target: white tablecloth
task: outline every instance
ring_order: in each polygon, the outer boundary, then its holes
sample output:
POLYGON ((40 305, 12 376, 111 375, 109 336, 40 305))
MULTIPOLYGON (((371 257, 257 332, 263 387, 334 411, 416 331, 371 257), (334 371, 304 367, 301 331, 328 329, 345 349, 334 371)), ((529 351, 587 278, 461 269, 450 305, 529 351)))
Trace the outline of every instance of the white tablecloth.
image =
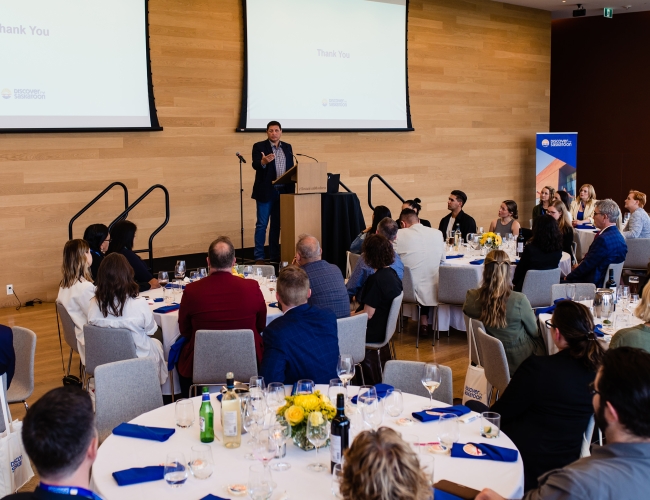
MULTIPOLYGON (((111 474, 115 471, 164 463, 167 452, 181 451, 189 461, 191 446, 200 444, 198 424, 194 424, 190 429, 176 428, 175 434, 166 442, 162 443, 111 435, 102 443, 92 470, 92 487, 104 500, 139 500, 154 498, 159 500, 198 499, 210 493, 225 498, 233 498, 225 489, 228 483, 247 483, 249 466, 256 462, 243 458, 250 450, 244 443, 249 439, 245 434, 242 438, 242 447, 230 450, 217 440, 211 444, 215 465, 215 472, 208 480, 198 480, 190 476, 182 487, 174 490, 162 480, 119 488, 111 474)), ((507 463, 484 460, 466 459, 432 454, 435 458, 435 480, 447 479, 479 490, 485 487, 492 488, 506 498, 520 498, 523 494, 523 463, 520 456, 517 462, 507 463)), ((271 499, 278 500, 285 491, 287 500, 318 499, 331 499, 331 475, 327 472, 316 473, 307 469, 307 464, 316 460, 316 451, 304 452, 289 441, 285 460, 291 464, 291 469, 284 472, 272 472, 273 480, 278 484, 271 499)), ((500 437, 488 440, 480 436, 480 418, 468 424, 460 424, 460 442, 487 442, 501 447, 516 448, 511 440, 502 433, 500 437)), ((396 418, 385 417, 384 424, 398 431, 417 435, 421 442, 437 441, 436 422, 423 423, 417 422, 411 426, 401 427, 394 424, 396 418)), ((175 427, 174 405, 168 405, 138 417, 131 422, 138 424, 163 427, 175 427)), ((402 416, 421 410, 427 399, 404 393, 405 410, 402 416)), ((215 410, 215 435, 221 438, 222 432, 219 416, 220 405, 213 396, 212 403, 215 410)), ((319 450, 319 461, 329 464, 329 447, 319 450)), ((198 396, 194 401, 197 422, 200 400, 198 396)), ((350 387, 350 396, 359 389, 350 387)), ((355 418, 352 429, 358 425, 355 418)), ((440 402, 437 406, 447 406, 440 402)))
POLYGON ((576 253, 576 257, 579 261, 583 259, 594 239, 596 234, 596 228, 590 229, 574 229, 574 240, 577 244, 576 253))
MULTIPOLYGON (((166 359, 171 347, 180 335, 178 320, 178 310, 167 313, 154 313, 154 318, 156 322, 162 329, 164 354, 166 359)), ((266 285, 261 285, 260 287, 264 295, 265 300, 267 304, 267 325, 274 319, 282 315, 281 311, 278 308, 270 307, 269 303, 276 301, 274 292, 270 292, 266 285)), ((165 302, 154 302, 153 299, 163 297, 163 288, 145 291, 139 295, 150 298, 148 301, 151 311, 165 305, 165 302)), ((163 394, 167 395, 171 394, 170 380, 168 379, 163 386, 163 394)), ((174 381, 174 387, 176 392, 179 390, 180 386, 176 369, 173 370, 174 381)), ((180 303, 180 296, 176 302, 180 303)))

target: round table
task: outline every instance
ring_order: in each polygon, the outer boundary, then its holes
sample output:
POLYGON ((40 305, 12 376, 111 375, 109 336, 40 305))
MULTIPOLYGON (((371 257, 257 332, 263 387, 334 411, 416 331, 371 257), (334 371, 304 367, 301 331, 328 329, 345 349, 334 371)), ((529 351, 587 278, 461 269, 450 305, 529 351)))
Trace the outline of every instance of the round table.
POLYGON ((576 258, 578 261, 582 260, 588 251, 590 246, 594 240, 595 236, 598 230, 594 227, 590 229, 580 229, 574 228, 574 242, 576 242, 576 258))
MULTIPOLYGON (((186 483, 178 489, 173 489, 163 480, 135 485, 119 487, 112 476, 113 472, 130 468, 162 464, 168 452, 181 451, 189 461, 191 446, 199 443, 198 414, 201 397, 193 398, 196 415, 196 423, 189 429, 179 429, 164 443, 110 435, 99 448, 97 459, 93 465, 91 486, 104 500, 141 500, 146 498, 167 499, 199 499, 210 493, 223 498, 235 498, 226 491, 226 485, 232 483, 247 483, 249 466, 256 462, 243 458, 251 450, 245 445, 248 435, 242 436, 242 447, 233 450, 225 448, 221 442, 216 440, 211 444, 215 465, 215 473, 207 480, 198 480, 190 475, 186 483)), ((435 459, 435 480, 447 479, 479 490, 485 487, 491 488, 507 498, 520 498, 523 494, 523 463, 520 457, 512 463, 450 457, 445 455, 433 455, 435 459)), ((307 469, 307 465, 316 460, 316 451, 305 452, 289 441, 285 460, 291 464, 289 471, 272 473, 277 486, 272 496, 272 500, 331 499, 331 475, 327 472, 316 473, 307 469)), ((175 423, 175 411, 173 403, 144 414, 130 421, 137 424, 172 428, 175 423)), ((483 442, 515 449, 513 442, 502 433, 500 437, 490 440, 480 437, 480 419, 466 424, 460 423, 460 442, 483 442)), ((436 422, 422 423, 416 421, 412 426, 399 426, 395 424, 396 418, 385 417, 383 425, 404 433, 416 434, 422 442, 436 441, 436 422)), ((404 393, 404 410, 402 417, 421 410, 429 399, 404 393)), ((215 413, 215 435, 221 438, 220 405, 213 396, 211 400, 215 413)), ((329 447, 319 450, 319 461, 329 464, 329 447)), ((362 424, 356 417, 353 421, 353 436, 362 424)), ((358 391, 358 387, 350 387, 350 396, 358 391)), ((327 390, 326 386, 317 386, 322 390, 327 390)), ((436 406, 448 406, 438 402, 436 406)))

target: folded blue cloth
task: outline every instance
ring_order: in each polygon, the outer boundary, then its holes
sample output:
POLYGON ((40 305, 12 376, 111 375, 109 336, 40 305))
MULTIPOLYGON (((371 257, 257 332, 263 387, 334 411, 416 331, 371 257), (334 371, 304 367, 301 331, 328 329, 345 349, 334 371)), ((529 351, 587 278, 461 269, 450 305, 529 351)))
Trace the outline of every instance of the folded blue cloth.
POLYGON ((454 406, 437 408, 433 408, 429 410, 425 410, 418 412, 413 412, 412 415, 414 418, 422 422, 426 422, 435 421, 439 420, 440 416, 439 414, 450 414, 458 416, 462 416, 469 413, 471 411, 468 407, 461 405, 456 405, 454 406))
MULTIPOLYGON (((174 283, 169 283, 164 287, 167 289, 177 288, 178 286, 174 283)), ((182 285, 182 289, 185 289, 185 285, 182 285)))
POLYGON ((268 307, 279 308, 278 302, 274 302, 267 304, 270 306, 268 307))
POLYGON ((465 256, 461 254, 459 255, 452 255, 446 256, 446 259, 452 259, 461 258, 465 256))
POLYGON ((548 314, 553 313, 558 303, 565 300, 570 300, 566 298, 559 298, 554 301, 554 305, 544 308, 538 308, 534 310, 535 315, 537 316, 540 314, 548 314))
POLYGON ((178 304, 174 303, 169 305, 160 307, 153 310, 154 313, 166 313, 178 310, 181 306, 178 304))
POLYGON ((595 324, 594 331, 595 335, 599 337, 604 337, 605 333, 602 330, 602 324, 597 324, 596 326, 595 324))
POLYGON ((165 299, 164 298, 161 297, 153 299, 154 302, 161 302, 165 299))
POLYGON ((122 423, 113 429, 112 433, 116 435, 135 438, 152 440, 162 442, 167 441, 175 432, 175 428, 168 428, 150 427, 127 423, 122 423))
POLYGON ((462 498, 447 492, 434 488, 433 487, 434 496, 435 500, 463 500, 462 498))
POLYGON ((518 264, 520 261, 520 259, 518 259, 514 261, 514 264, 518 264))
POLYGON ((204 497, 200 499, 203 500, 229 500, 227 499, 210 494, 209 494, 204 497))
POLYGON ((171 347, 168 356, 168 362, 167 360, 168 367, 168 371, 172 371, 175 367, 175 366, 179 359, 181 350, 183 346, 186 342, 187 338, 180 336, 171 347))
POLYGON ((478 456, 469 454, 464 451, 465 444, 459 443, 454 443, 452 447, 451 454, 452 457, 461 458, 467 458, 485 460, 489 460, 507 462, 516 462, 518 458, 518 451, 516 450, 483 443, 466 443, 470 445, 473 445, 481 451, 482 455, 478 456))
POLYGON ((481 265, 483 264, 485 259, 477 259, 479 260, 470 261, 470 264, 475 265, 481 265))
POLYGON ((163 464, 158 466, 151 466, 139 468, 133 468, 115 472, 112 474, 119 486, 123 486, 160 480, 164 479, 164 468, 163 464))
POLYGON ((594 229, 594 226, 590 224, 580 224, 576 226, 576 229, 590 230, 594 229))
MULTIPOLYGON (((377 392, 378 397, 380 400, 386 397, 387 393, 389 389, 391 390, 395 388, 391 385, 379 383, 375 385, 375 388, 377 392)), ((357 395, 350 399, 352 403, 355 404, 357 403, 357 395)))

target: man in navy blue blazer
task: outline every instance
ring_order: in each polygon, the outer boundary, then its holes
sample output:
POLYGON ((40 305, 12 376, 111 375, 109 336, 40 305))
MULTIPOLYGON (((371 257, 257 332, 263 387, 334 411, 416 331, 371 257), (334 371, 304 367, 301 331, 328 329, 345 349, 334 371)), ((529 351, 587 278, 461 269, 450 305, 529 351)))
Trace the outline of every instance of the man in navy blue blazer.
POLYGON ((311 379, 317 384, 328 384, 330 380, 337 377, 337 367, 339 352, 336 316, 332 311, 318 308, 307 303, 310 294, 309 279, 305 271, 299 267, 291 265, 282 270, 278 276, 276 296, 285 314, 271 322, 263 332, 264 350, 260 373, 267 383, 276 382, 292 384, 301 379, 311 379))
POLYGON ((264 252, 264 245, 266 237, 266 230, 270 220, 269 242, 270 260, 278 263, 280 259, 279 239, 280 235, 280 194, 286 194, 295 192, 295 187, 293 182, 282 185, 272 185, 274 181, 294 166, 292 145, 280 141, 282 134, 281 124, 276 121, 270 121, 267 126, 267 140, 255 143, 252 150, 252 167, 256 171, 252 194, 252 198, 256 200, 257 210, 257 218, 254 237, 255 243, 254 257, 258 263, 263 263, 265 257, 264 252))
POLYGON ((565 278, 565 282, 582 283, 592 283, 599 287, 603 287, 603 283, 607 279, 606 274, 609 265, 625 262, 627 247, 625 239, 617 227, 617 222, 620 216, 620 210, 616 202, 610 199, 606 199, 596 202, 593 216, 595 225, 600 231, 596 236, 582 262, 565 278))

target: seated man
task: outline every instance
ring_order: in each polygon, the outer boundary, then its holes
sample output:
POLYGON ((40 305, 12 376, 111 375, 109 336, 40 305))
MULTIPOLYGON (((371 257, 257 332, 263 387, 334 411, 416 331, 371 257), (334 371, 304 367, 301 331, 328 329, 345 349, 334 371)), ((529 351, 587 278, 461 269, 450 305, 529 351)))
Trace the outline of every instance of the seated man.
POLYGON ((593 216, 594 224, 600 231, 596 236, 582 262, 565 278, 565 282, 580 283, 592 283, 601 288, 607 278, 606 274, 608 266, 613 263, 620 263, 625 261, 627 250, 627 245, 625 239, 617 227, 617 223, 620 217, 620 211, 618 205, 611 198, 596 202, 593 216))
MULTIPOLYGON (((362 254, 347 282, 346 287, 350 299, 356 296, 359 292, 369 276, 373 274, 374 270, 367 264, 362 254)), ((377 227, 377 234, 381 234, 385 237, 394 245, 396 240, 397 234, 399 228, 398 223, 387 217, 381 220, 377 227)), ((403 277, 404 267, 399 255, 395 253, 395 260, 390 266, 397 274, 401 281, 403 277)))
POLYGON ((232 274, 232 268, 235 263, 235 250, 229 237, 221 236, 210 244, 207 260, 210 274, 207 278, 187 285, 183 294, 179 311, 179 324, 180 334, 188 339, 182 348, 177 366, 182 394, 187 395, 192 384, 194 349, 194 337, 197 330, 224 330, 251 329, 254 334, 258 365, 262 359, 263 343, 260 334, 266 325, 267 308, 263 295, 257 282, 253 280, 246 280, 232 274))
POLYGON ((400 256, 404 266, 410 268, 412 274, 416 297, 421 306, 420 327, 424 332, 428 325, 429 306, 438 306, 437 298, 438 278, 440 264, 445 262, 445 252, 443 236, 439 230, 426 227, 419 223, 419 219, 414 211, 410 209, 403 209, 400 216, 400 224, 402 228, 398 232, 396 244, 396 252, 400 256))
POLYGON ((284 315, 273 320, 264 331, 264 352, 260 374, 268 382, 281 382, 285 384, 292 384, 301 379, 311 379, 317 384, 328 384, 330 380, 337 377, 337 367, 339 350, 336 317, 331 311, 313 306, 307 303, 310 295, 309 279, 305 271, 296 266, 289 266, 282 270, 278 276, 276 297, 282 308, 284 315))
MULTIPOLYGON (((600 447, 592 445, 591 456, 580 459, 564 468, 553 470, 539 477, 539 487, 526 493, 524 500, 597 499, 613 499, 622 500, 643 498, 650 487, 650 421, 648 417, 650 410, 650 353, 630 347, 621 347, 607 351, 592 388, 596 425, 605 432, 607 445, 600 447)), ((477 496, 477 500, 495 500, 503 498, 490 489, 485 489, 477 496)))
POLYGON ((474 219, 462 210, 467 201, 467 196, 463 191, 457 190, 453 190, 448 199, 448 209, 451 213, 440 220, 439 229, 445 238, 449 232, 455 230, 459 224, 462 235, 464 241, 468 233, 476 233, 477 227, 474 219))
POLYGON ((0 375, 7 373, 7 389, 9 388, 14 375, 16 358, 13 343, 13 332, 11 328, 4 325, 0 325, 0 375))
POLYGON ((91 467, 97 456, 98 436, 95 426, 95 417, 92 402, 88 393, 77 388, 67 386, 54 389, 45 394, 29 408, 23 421, 22 436, 25 450, 29 458, 23 456, 23 460, 31 460, 40 477, 40 483, 33 492, 27 492, 6 496, 5 499, 26 499, 50 500, 68 498, 83 498, 98 499, 89 488, 91 467))
POLYGON ((311 235, 301 234, 296 245, 296 254, 292 263, 304 269, 308 276, 311 289, 311 295, 307 303, 323 309, 328 309, 335 313, 337 319, 350 316, 350 304, 343 276, 340 269, 336 266, 321 259, 322 251, 318 240, 311 235))

